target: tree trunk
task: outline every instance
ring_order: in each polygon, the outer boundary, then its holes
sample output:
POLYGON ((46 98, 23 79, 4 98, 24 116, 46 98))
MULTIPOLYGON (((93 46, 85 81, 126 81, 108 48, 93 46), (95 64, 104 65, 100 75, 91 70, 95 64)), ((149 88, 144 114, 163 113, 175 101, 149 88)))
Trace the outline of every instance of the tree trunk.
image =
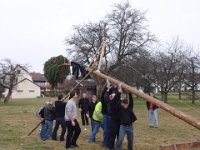
POLYGON ((195 91, 193 87, 192 90, 192 104, 195 104, 195 91))
POLYGON ((9 100, 12 94, 12 89, 9 89, 8 93, 5 98, 4 101, 4 103, 7 103, 9 100))
POLYGON ((166 91, 164 94, 164 103, 167 103, 168 101, 168 93, 166 91))
POLYGON ((182 97, 181 92, 181 88, 182 84, 180 80, 179 85, 178 91, 179 93, 179 99, 180 101, 182 99, 181 95, 182 97))
POLYGON ((167 92, 163 91, 161 91, 161 98, 164 103, 167 103, 168 97, 167 96, 167 92))
POLYGON ((182 97, 181 93, 181 90, 179 88, 179 100, 183 99, 182 98, 181 95, 182 97))

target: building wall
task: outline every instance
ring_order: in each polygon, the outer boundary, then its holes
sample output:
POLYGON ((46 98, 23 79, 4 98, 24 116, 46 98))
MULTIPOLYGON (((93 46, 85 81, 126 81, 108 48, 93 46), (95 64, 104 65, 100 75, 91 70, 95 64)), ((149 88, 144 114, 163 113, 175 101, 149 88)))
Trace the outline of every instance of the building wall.
POLYGON ((35 98, 41 95, 40 87, 36 85, 30 81, 29 80, 25 80, 21 82, 16 86, 15 91, 14 89, 11 97, 13 98, 11 99, 26 98, 35 98))

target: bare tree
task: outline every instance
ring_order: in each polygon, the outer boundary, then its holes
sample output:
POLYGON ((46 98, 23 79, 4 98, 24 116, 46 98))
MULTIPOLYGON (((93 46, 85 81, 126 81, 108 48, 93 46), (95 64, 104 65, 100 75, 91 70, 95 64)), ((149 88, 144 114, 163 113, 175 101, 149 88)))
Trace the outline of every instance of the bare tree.
POLYGON ((186 59, 187 67, 186 73, 184 75, 184 82, 186 85, 186 86, 190 88, 191 94, 192 104, 195 104, 196 94, 197 86, 200 82, 200 56, 198 54, 194 53, 193 49, 191 49, 190 52, 186 53, 189 55, 184 55, 186 59))
MULTIPOLYGON (((17 76, 18 78, 20 74, 19 73, 16 69, 18 65, 14 63, 9 59, 7 59, 3 60, 0 64, 0 85, 3 89, 7 89, 7 91, 8 91, 6 96, 5 97, 4 101, 5 103, 8 102, 16 85, 18 81, 17 80, 17 76)), ((25 65, 24 68, 26 68, 25 65)))
POLYGON ((129 3, 124 3, 120 4, 116 4, 112 12, 106 15, 106 16, 103 20, 96 23, 89 23, 82 26, 75 26, 74 31, 76 32, 65 40, 68 46, 67 51, 68 53, 79 60, 84 60, 84 62, 89 63, 91 58, 95 55, 97 50, 103 38, 105 38, 107 42, 104 65, 104 70, 110 73, 118 67, 123 66, 124 63, 126 63, 127 59, 139 53, 143 49, 152 41, 154 40, 154 36, 148 31, 146 23, 145 13, 135 9, 132 9, 129 3))
POLYGON ((180 80, 180 78, 182 78, 184 72, 185 66, 183 63, 184 58, 182 54, 183 54, 183 45, 181 41, 177 38, 170 43, 168 43, 163 52, 158 52, 156 56, 155 54, 155 60, 153 64, 154 69, 154 75, 156 79, 157 84, 160 86, 162 99, 166 104, 168 99, 168 97, 167 99, 168 94, 180 80))

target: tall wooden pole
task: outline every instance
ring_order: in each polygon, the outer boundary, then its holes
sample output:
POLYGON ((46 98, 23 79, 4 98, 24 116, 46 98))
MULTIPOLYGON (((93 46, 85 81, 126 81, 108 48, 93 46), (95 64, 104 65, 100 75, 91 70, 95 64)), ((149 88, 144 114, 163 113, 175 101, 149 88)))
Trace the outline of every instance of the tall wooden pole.
MULTIPOLYGON (((132 93, 142 98, 147 101, 151 102, 155 104, 162 109, 166 111, 176 117, 180 119, 197 128, 198 129, 200 129, 200 121, 197 120, 193 118, 193 117, 186 114, 165 103, 161 101, 157 100, 157 99, 152 97, 137 90, 137 89, 126 84, 121 82, 120 81, 113 78, 100 72, 101 71, 93 71, 93 75, 94 74, 102 78, 107 79, 112 82, 116 84, 117 84, 121 83, 122 87, 132 93)), ((91 71, 91 69, 89 68, 86 69, 89 71, 91 71)))

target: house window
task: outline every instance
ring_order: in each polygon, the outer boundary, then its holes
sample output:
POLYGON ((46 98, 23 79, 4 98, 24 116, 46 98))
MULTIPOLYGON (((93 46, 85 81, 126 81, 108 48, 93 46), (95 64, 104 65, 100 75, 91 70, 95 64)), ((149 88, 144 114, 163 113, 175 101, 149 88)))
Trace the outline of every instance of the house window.
POLYGON ((22 93, 24 91, 22 90, 17 90, 17 92, 22 93))
POLYGON ((29 90, 29 93, 34 93, 36 91, 32 90, 29 90))
POLYGON ((17 74, 20 74, 21 72, 21 70, 17 70, 17 74))

